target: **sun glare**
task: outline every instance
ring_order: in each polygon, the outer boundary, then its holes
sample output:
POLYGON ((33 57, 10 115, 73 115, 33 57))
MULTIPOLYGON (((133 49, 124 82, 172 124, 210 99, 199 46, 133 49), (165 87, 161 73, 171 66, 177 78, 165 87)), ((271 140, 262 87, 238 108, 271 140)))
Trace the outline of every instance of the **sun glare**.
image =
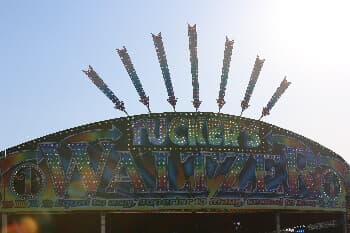
POLYGON ((303 60, 307 60, 308 65, 313 62, 314 64, 323 63, 326 59, 328 65, 335 65, 345 64, 350 48, 348 41, 350 40, 350 32, 348 29, 348 24, 350 21, 350 14, 348 14, 350 7, 350 1, 334 0, 336 1, 326 1, 310 0, 306 1, 300 0, 293 1, 273 1, 271 8, 272 12, 270 16, 270 22, 273 26, 271 32, 281 41, 287 42, 280 47, 288 47, 288 49, 294 51, 294 55, 303 60))

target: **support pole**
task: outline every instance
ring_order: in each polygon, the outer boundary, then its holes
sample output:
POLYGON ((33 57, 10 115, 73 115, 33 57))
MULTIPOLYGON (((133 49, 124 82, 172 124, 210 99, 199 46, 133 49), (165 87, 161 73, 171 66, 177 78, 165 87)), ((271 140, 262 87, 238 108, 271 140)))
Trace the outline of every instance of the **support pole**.
POLYGON ((276 233, 281 233, 280 228, 280 213, 276 213, 276 233))
POLYGON ((343 232, 345 233, 349 232, 347 230, 347 213, 344 213, 343 218, 343 232))
POLYGON ((106 233, 106 215, 105 213, 101 213, 100 218, 101 218, 100 223, 101 221, 101 233, 106 233))
POLYGON ((7 233, 7 213, 2 213, 2 217, 1 215, 2 221, 2 227, 1 231, 2 230, 1 232, 3 233, 7 233))

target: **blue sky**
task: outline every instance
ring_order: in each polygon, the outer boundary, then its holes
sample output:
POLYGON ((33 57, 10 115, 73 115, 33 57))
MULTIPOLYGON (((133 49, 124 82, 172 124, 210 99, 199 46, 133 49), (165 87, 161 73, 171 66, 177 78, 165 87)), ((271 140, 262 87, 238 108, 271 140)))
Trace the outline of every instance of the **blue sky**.
POLYGON ((339 0, 331 1, 302 0, 286 1, 263 0, 247 1, 154 1, 14 1, 0 1, 0 53, 1 81, 0 104, 1 112, 0 131, 0 150, 50 133, 87 123, 123 116, 122 112, 115 111, 110 101, 81 73, 90 63, 120 99, 124 100, 129 113, 134 114, 146 113, 146 109, 138 101, 138 97, 115 49, 126 46, 146 92, 150 97, 152 112, 171 111, 171 107, 166 101, 166 92, 150 33, 162 33, 175 92, 178 99, 177 111, 194 111, 191 102, 192 92, 187 33, 187 23, 197 24, 199 65, 200 97, 203 101, 200 111, 217 111, 216 100, 218 93, 224 47, 225 36, 235 40, 226 96, 226 104, 221 112, 239 115, 240 105, 257 54, 266 59, 249 107, 244 116, 256 119, 285 74, 292 84, 265 121, 293 131, 316 141, 335 151, 349 161, 348 142, 350 111, 349 107, 350 61, 348 57, 350 50, 350 35, 347 29, 350 18, 347 13, 350 6, 346 1, 339 0))

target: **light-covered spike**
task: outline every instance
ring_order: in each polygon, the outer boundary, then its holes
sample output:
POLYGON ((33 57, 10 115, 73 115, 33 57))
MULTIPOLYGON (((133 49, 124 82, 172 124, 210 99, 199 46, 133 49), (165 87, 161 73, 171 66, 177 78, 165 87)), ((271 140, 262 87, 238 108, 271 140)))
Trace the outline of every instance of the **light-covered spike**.
POLYGON ((202 101, 199 100, 199 89, 198 70, 198 66, 197 45, 197 38, 196 25, 190 26, 189 24, 188 27, 189 46, 190 56, 191 69, 192 79, 193 95, 193 99, 192 103, 197 112, 202 101))
POLYGON ((287 81, 286 76, 285 76, 279 87, 278 87, 268 103, 266 107, 263 108, 262 113, 262 114, 259 120, 263 117, 267 115, 269 115, 271 110, 278 100, 289 86, 292 83, 287 81))
POLYGON ((251 74, 250 78, 245 94, 244 98, 241 103, 241 108, 242 108, 241 112, 241 116, 242 114, 249 106, 249 102, 255 86, 259 76, 261 70, 264 63, 265 59, 260 59, 259 56, 257 56, 255 62, 254 67, 251 74))
POLYGON ((219 113, 225 102, 224 98, 225 96, 226 86, 227 84, 228 76, 230 65, 232 52, 234 41, 235 40, 230 40, 228 39, 230 38, 226 37, 224 54, 223 65, 222 70, 220 87, 219 96, 217 100, 218 105, 219 109, 219 113))
POLYGON ((161 32, 156 35, 152 34, 152 36, 157 55, 160 66, 165 84, 167 91, 168 95, 168 99, 167 100, 173 108, 175 112, 175 107, 177 102, 177 98, 175 97, 172 83, 169 70, 168 67, 166 55, 162 39, 161 32))
POLYGON ((150 111, 149 102, 149 97, 147 96, 146 95, 141 83, 141 82, 137 74, 126 48, 124 47, 121 49, 117 49, 117 53, 118 53, 125 68, 140 98, 140 100, 139 101, 146 106, 149 112, 152 112, 150 111))
POLYGON ((119 110, 124 112, 127 116, 128 114, 125 109, 124 102, 119 100, 113 92, 109 88, 105 83, 94 70, 90 64, 87 70, 82 70, 87 76, 103 93, 115 104, 115 108, 119 110))

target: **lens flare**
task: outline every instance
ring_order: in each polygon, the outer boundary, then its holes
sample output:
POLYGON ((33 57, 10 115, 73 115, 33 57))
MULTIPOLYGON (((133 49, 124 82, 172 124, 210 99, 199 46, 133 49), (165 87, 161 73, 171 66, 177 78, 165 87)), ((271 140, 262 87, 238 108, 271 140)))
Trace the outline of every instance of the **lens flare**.
POLYGON ((25 217, 21 219, 18 225, 18 232, 25 233, 38 233, 39 231, 39 227, 37 222, 31 217, 25 217))

